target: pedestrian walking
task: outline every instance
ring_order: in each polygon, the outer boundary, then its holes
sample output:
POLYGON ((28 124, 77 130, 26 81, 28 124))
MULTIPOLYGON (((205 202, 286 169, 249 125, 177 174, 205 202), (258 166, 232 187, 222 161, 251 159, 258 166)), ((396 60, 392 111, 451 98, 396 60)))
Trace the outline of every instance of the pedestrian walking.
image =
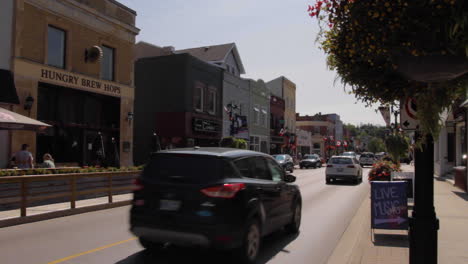
POLYGON ((28 151, 29 145, 27 144, 22 144, 21 150, 15 153, 12 159, 14 159, 16 166, 21 169, 25 169, 34 168, 33 159, 33 157, 32 153, 28 151))
POLYGON ((55 168, 54 160, 51 155, 52 154, 47 153, 45 154, 44 154, 43 158, 43 162, 42 167, 45 168, 55 168))

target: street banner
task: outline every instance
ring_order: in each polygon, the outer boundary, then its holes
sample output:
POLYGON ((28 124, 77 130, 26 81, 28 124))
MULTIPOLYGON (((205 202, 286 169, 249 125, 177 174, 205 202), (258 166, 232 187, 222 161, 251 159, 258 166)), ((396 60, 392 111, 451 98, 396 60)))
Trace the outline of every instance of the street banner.
POLYGON ((391 118, 390 109, 388 106, 381 106, 378 108, 387 126, 389 127, 390 125, 391 120, 389 119, 391 118))
POLYGON ((406 188, 407 182, 403 181, 371 181, 371 228, 376 229, 408 230, 408 221, 407 194, 406 188))

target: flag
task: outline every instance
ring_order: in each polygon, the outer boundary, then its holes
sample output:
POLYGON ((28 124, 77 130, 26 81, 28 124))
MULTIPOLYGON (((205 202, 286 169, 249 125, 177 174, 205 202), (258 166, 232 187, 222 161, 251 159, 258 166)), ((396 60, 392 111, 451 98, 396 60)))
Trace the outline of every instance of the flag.
POLYGON ((341 141, 337 140, 336 142, 336 146, 339 147, 341 146, 341 141))
POLYGON ((279 136, 283 136, 287 131, 287 129, 283 128, 282 128, 279 133, 279 136))
POLYGON ((348 146, 348 142, 347 141, 343 141, 343 146, 346 147, 348 146))

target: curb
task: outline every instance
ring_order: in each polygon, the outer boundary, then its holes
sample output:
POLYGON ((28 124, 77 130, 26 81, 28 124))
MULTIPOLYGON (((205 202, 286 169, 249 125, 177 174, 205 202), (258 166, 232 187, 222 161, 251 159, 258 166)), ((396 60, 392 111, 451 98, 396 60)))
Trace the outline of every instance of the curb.
POLYGON ((127 199, 126 201, 122 201, 111 203, 101 204, 83 207, 71 209, 62 210, 53 212, 43 213, 41 214, 22 217, 11 218, 9 219, 0 220, 0 228, 18 225, 35 222, 47 220, 57 218, 79 214, 96 211, 108 209, 130 205, 132 201, 127 199))
POLYGON ((362 237, 363 230, 366 228, 366 220, 369 216, 370 197, 366 196, 356 213, 353 217, 350 223, 342 235, 339 242, 327 260, 327 264, 340 264, 351 263, 352 259, 358 257, 362 254, 363 250, 359 248, 362 237))

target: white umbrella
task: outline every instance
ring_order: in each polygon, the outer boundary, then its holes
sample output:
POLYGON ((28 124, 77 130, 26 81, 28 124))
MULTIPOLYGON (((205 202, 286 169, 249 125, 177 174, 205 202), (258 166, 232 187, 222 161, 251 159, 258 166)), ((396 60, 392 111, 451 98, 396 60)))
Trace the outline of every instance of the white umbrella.
POLYGON ((46 129, 44 128, 50 127, 50 125, 25 116, 19 114, 0 107, 0 130, 29 130, 38 131, 46 129))

